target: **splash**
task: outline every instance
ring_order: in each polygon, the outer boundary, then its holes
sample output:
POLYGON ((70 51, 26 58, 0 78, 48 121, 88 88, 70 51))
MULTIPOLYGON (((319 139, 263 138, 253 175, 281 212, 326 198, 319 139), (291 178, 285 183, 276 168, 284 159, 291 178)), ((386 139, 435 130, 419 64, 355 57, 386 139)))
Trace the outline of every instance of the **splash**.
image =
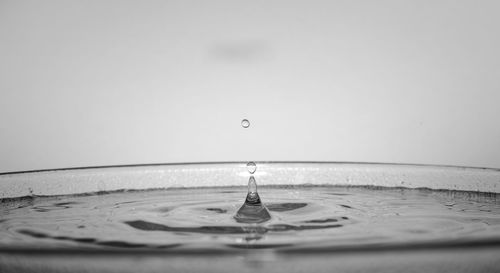
POLYGON ((248 183, 248 192, 244 203, 237 212, 234 218, 237 222, 244 223, 261 223, 267 221, 272 218, 267 208, 262 204, 261 200, 257 191, 257 186, 255 178, 251 176, 248 183))

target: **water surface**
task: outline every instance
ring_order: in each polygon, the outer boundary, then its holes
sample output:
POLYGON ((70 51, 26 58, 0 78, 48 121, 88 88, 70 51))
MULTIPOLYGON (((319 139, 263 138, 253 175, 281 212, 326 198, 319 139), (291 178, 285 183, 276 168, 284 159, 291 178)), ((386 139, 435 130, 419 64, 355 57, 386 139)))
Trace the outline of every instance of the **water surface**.
POLYGON ((231 251, 245 249, 266 249, 280 252, 325 251, 351 251, 377 249, 391 249, 457 247, 476 245, 500 245, 500 203, 496 194, 454 191, 435 191, 423 189, 364 187, 314 186, 265 186, 259 188, 260 198, 271 214, 271 219, 262 223, 239 223, 233 218, 246 197, 247 187, 192 188, 161 190, 105 192, 92 194, 50 197, 28 197, 2 200, 0 207, 0 247, 7 248, 80 249, 126 249, 186 252, 193 251, 231 251))

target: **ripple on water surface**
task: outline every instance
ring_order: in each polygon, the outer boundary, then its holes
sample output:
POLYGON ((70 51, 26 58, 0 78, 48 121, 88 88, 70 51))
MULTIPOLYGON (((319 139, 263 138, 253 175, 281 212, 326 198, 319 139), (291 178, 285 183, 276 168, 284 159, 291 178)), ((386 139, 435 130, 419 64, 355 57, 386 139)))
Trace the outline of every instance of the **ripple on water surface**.
POLYGON ((45 197, 28 197, 2 201, 0 208, 0 247, 94 248, 175 249, 191 250, 208 249, 270 248, 285 251, 317 250, 321 249, 330 251, 352 249, 391 247, 451 246, 477 243, 500 245, 500 203, 497 199, 497 194, 445 191, 398 189, 386 189, 363 187, 262 187, 259 191, 263 203, 272 217, 264 223, 243 223, 236 221, 234 217, 240 207, 246 192, 244 187, 183 189, 122 192, 114 192, 95 195, 45 197))

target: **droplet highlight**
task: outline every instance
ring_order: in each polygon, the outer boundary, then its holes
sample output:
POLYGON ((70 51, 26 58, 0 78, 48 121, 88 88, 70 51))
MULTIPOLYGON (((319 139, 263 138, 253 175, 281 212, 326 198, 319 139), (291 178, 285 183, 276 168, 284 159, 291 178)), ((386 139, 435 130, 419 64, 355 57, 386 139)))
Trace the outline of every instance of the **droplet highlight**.
POLYGON ((245 119, 244 118, 241 122, 241 126, 244 128, 248 128, 250 125, 250 124, 249 120, 245 119))
POLYGON ((247 165, 247 169, 250 174, 254 174, 256 171, 257 167, 256 163, 252 162, 248 162, 247 165))

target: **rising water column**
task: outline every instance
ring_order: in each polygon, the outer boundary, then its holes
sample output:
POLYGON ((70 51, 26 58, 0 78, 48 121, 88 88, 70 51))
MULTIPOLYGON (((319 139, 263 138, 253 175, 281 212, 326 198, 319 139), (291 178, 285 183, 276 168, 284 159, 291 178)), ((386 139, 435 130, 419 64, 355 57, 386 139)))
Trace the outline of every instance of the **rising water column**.
POLYGON ((247 165, 247 169, 251 175, 248 182, 248 192, 244 203, 239 209, 234 217, 237 222, 244 223, 260 223, 270 220, 271 216, 268 210, 261 201, 261 200, 257 191, 257 186, 256 181, 253 175, 256 170, 256 164, 253 162, 249 162, 247 165))

